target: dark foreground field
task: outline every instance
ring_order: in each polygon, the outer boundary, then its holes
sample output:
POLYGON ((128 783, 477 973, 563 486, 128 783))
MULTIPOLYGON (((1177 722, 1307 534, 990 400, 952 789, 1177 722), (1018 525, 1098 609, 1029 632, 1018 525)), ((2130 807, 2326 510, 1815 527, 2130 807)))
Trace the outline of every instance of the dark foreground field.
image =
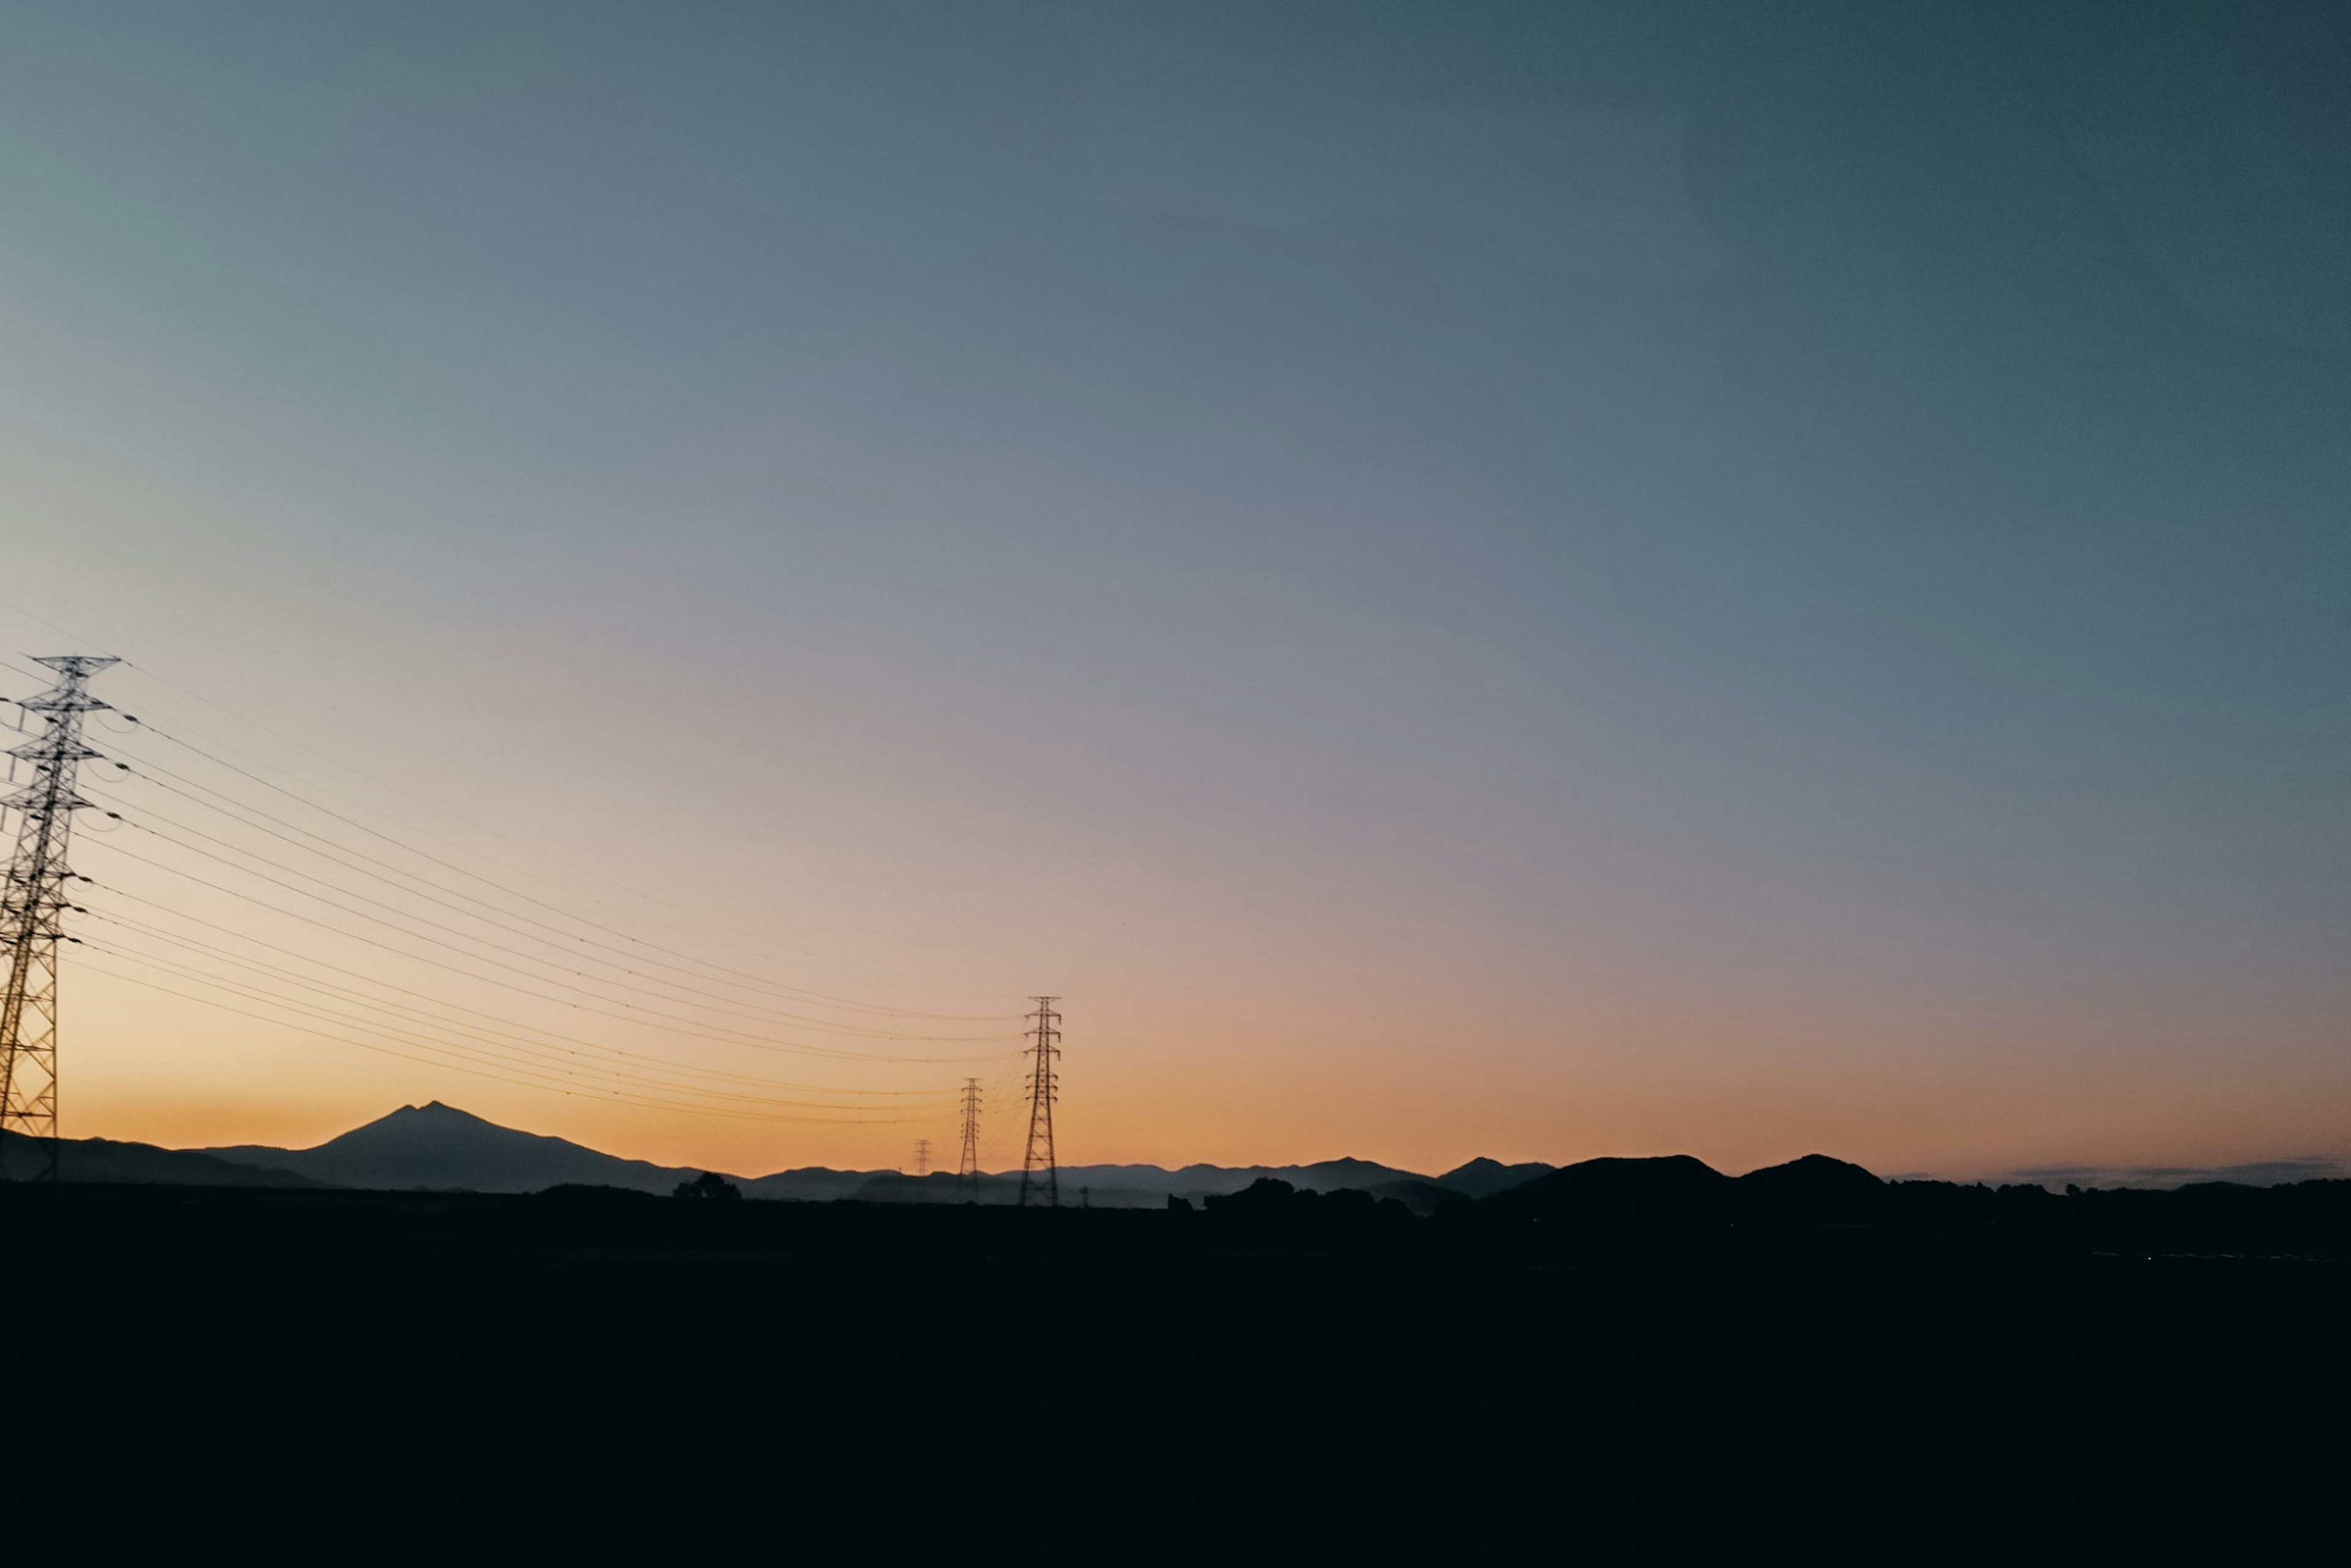
POLYGON ((1897 1216, 1542 1212, 1477 1204, 1426 1220, 1365 1202, 1275 1198, 1207 1213, 1039 1211, 700 1201, 573 1190, 532 1197, 71 1186, 0 1188, 9 1253, 14 1511, 49 1511, 88 1555, 132 1534, 207 1555, 478 1556, 573 1551, 693 1559, 724 1541, 759 1559, 884 1560, 938 1551, 1049 1562, 1345 1556, 1679 1558, 1789 1552, 1899 1562, 1981 1557, 2240 1556, 2338 1539, 2351 1310, 2340 1194, 2212 1202, 1957 1197, 1897 1216))

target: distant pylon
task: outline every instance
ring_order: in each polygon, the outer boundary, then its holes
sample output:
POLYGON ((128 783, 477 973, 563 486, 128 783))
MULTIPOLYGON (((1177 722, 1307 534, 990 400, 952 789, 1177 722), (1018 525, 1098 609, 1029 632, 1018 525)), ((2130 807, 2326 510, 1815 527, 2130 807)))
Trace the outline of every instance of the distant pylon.
MULTIPOLYGON (((81 744, 81 716, 110 706, 87 695, 90 676, 119 661, 108 656, 64 655, 36 660, 57 674, 53 689, 20 705, 47 721, 43 735, 8 753, 33 765, 30 782, 0 802, 20 814, 16 848, 0 900, 0 942, 6 947, 6 988, 0 995, 0 1134, 14 1132, 38 1143, 34 1179, 57 1177, 57 953, 63 914, 71 908, 67 855, 73 811, 89 805, 74 789, 78 763, 99 755, 81 744)), ((7 1176, 4 1137, 0 1137, 0 1177, 7 1176)))
POLYGON ((981 1092, 977 1078, 967 1077, 962 1093, 961 1150, 957 1173, 957 1188, 959 1193, 967 1189, 976 1200, 979 1184, 978 1143, 978 1122, 981 1101, 981 1092))
POLYGON ((926 1138, 917 1140, 914 1160, 914 1175, 919 1177, 928 1176, 931 1159, 931 1142, 926 1138))
POLYGON ((1037 1009, 1027 1016, 1034 1022, 1029 1033, 1032 1061, 1030 1079, 1031 1111, 1019 1203, 1027 1206, 1034 1187, 1050 1207, 1058 1207, 1058 1172, 1054 1148, 1053 1105, 1058 1096, 1059 1014, 1052 1007, 1059 998, 1036 995, 1037 1009))

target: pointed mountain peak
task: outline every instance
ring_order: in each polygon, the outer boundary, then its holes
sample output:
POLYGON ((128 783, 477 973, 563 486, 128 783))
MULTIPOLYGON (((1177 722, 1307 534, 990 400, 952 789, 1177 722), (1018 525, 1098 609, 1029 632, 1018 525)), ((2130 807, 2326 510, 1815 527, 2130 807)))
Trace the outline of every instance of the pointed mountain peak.
POLYGON ((434 1100, 422 1106, 407 1105, 386 1115, 371 1125, 396 1123, 405 1124, 423 1124, 455 1127, 459 1126, 505 1129, 472 1113, 434 1100))
POLYGON ((558 1137, 507 1127, 434 1100, 423 1105, 405 1105, 307 1151, 245 1147, 225 1153, 241 1160, 338 1185, 374 1188, 531 1192, 559 1185, 605 1185, 666 1193, 681 1180, 702 1174, 610 1155, 558 1137))

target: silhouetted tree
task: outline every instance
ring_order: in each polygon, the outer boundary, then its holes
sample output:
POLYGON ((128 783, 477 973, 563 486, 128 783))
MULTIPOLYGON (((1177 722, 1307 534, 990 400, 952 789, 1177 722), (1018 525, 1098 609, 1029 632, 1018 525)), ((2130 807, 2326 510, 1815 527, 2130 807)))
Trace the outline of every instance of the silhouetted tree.
POLYGON ((716 1172, 705 1172, 694 1179, 678 1184, 673 1190, 673 1197, 690 1199, 739 1200, 744 1197, 739 1187, 716 1172))
POLYGON ((1226 1195, 1207 1195, 1204 1201, 1207 1209, 1213 1212, 1280 1213, 1288 1210, 1300 1194, 1292 1184, 1276 1177, 1259 1177, 1240 1192, 1226 1195))

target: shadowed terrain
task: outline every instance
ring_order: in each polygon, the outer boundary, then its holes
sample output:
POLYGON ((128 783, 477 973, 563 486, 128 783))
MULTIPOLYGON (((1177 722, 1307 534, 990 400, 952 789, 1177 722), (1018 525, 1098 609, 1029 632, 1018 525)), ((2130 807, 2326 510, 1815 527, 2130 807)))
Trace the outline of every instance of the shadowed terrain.
POLYGON ((409 1532, 420 1489, 470 1521, 467 1547, 675 1553, 789 1539, 796 1552, 859 1553, 881 1539, 944 1542, 1047 1471, 1057 1552, 1071 1558, 1740 1554, 1766 1547, 1906 1563, 2186 1550, 2220 1561, 2312 1544, 2345 1454, 2337 1412, 2351 1389, 2351 1183, 2080 1194, 1900 1182, 1817 1156, 1731 1179, 1688 1159, 1594 1161, 1424 1218, 1359 1189, 1313 1193, 1270 1176, 1196 1206, 1146 1212, 859 1202, 716 1204, 577 1185, 529 1196, 110 1186, 0 1186, 0 1227, 46 1266, 43 1354, 23 1364, 19 1397, 56 1419, 24 1480, 79 1508, 93 1551, 157 1518, 271 1551, 347 1535, 393 1555, 446 1549, 409 1532), (922 1422, 967 1411, 972 1442, 912 1444, 922 1422), (159 1514, 102 1506, 131 1474, 148 1478, 159 1514))
MULTIPOLYGON (((507 1128, 435 1101, 424 1106, 407 1106, 311 1149, 241 1145, 192 1152, 184 1167, 152 1161, 136 1178, 92 1176, 85 1179, 137 1179, 163 1182, 206 1180, 218 1161, 343 1187, 526 1194, 560 1186, 601 1186, 664 1195, 702 1172, 620 1158, 561 1139, 507 1128)), ((1300 1166, 1234 1167, 1196 1165, 1172 1171, 1150 1165, 1066 1166, 1058 1173, 1061 1197, 1072 1207, 1158 1208, 1173 1195, 1193 1201, 1238 1191, 1269 1176, 1310 1192, 1354 1188, 1398 1197, 1424 1214, 1456 1198, 1482 1197, 1552 1168, 1539 1164, 1507 1166, 1483 1159, 1436 1179, 1353 1158, 1300 1166)), ((747 1197, 804 1201, 853 1197, 880 1202, 961 1202, 973 1195, 958 1190, 952 1174, 914 1177, 897 1173, 803 1167, 751 1178, 729 1176, 747 1197)), ((1020 1178, 1017 1173, 985 1176, 977 1187, 977 1202, 1015 1203, 1020 1178)), ((75 1170, 104 1168, 92 1158, 76 1160, 75 1170)))

